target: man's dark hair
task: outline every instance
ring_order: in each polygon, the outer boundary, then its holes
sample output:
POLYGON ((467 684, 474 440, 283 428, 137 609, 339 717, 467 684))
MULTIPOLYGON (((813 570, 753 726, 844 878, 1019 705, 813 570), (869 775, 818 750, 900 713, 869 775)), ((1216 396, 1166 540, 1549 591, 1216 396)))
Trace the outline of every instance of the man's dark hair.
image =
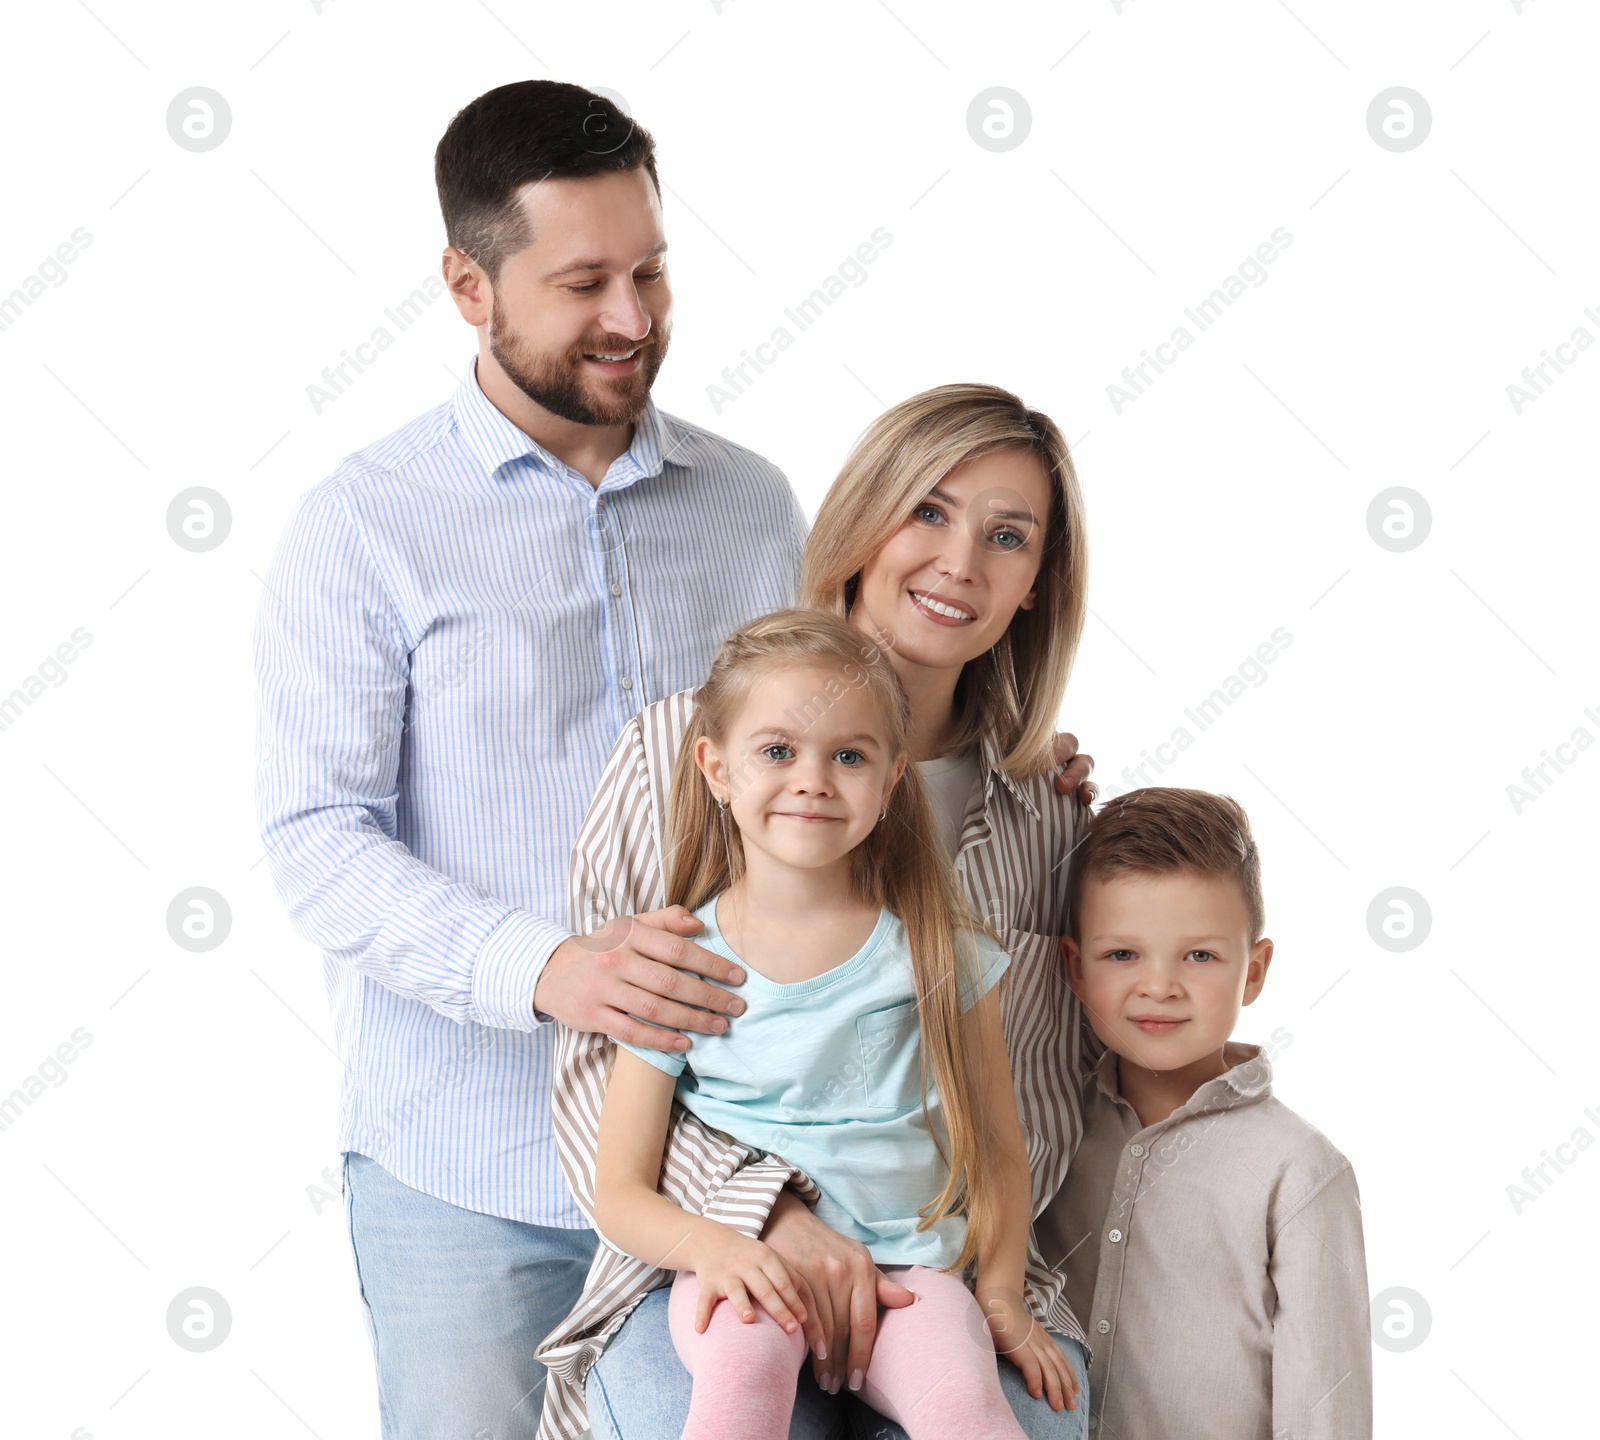
POLYGON ((498 87, 476 98, 455 115, 435 150, 435 178, 449 244, 465 252, 496 282, 506 258, 533 243, 530 221, 517 200, 521 186, 548 178, 583 178, 644 167, 660 196, 653 137, 610 100, 578 85, 546 80, 527 80, 498 87))
POLYGON ((1111 799, 1091 820, 1086 837, 1072 853, 1068 881, 1068 934, 1080 939, 1080 903, 1086 881, 1134 874, 1157 875, 1186 872, 1227 877, 1236 883, 1246 904, 1252 945, 1263 936, 1265 918, 1259 853, 1244 810, 1233 798, 1192 789, 1150 787, 1137 789, 1111 799))

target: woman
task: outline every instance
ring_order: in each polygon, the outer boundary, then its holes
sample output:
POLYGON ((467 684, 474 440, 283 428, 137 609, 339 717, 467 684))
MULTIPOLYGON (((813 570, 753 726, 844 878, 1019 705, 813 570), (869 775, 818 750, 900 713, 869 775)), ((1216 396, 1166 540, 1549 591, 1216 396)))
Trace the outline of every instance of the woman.
MULTIPOLYGON (((802 603, 835 612, 862 631, 864 653, 891 663, 912 704, 911 751, 923 772, 960 883, 1013 956, 1001 1003, 1031 1170, 1034 1217, 1057 1192, 1080 1133, 1079 1086, 1101 1051, 1066 983, 1057 948, 1065 923, 1065 866, 1087 812, 1054 790, 1053 730, 1085 619, 1087 551, 1081 495, 1067 445, 1054 423, 996 386, 943 385, 890 408, 858 440, 811 528, 802 575, 802 603)), ((595 1435, 623 1440, 667 1440, 681 1432, 691 1388, 666 1329, 667 1273, 602 1247, 580 1304, 537 1352, 551 1368, 541 1436, 582 1434, 584 1378, 595 1435)), ((858 1341, 803 1373, 791 1436, 815 1440, 838 1433, 844 1414, 840 1392, 861 1370, 861 1290, 847 1297, 830 1282, 849 1246, 810 1216, 811 1179, 782 1160, 734 1144, 679 1107, 674 1113, 661 1189, 686 1209, 716 1217, 761 1238, 818 1278, 807 1299, 833 1331, 853 1298, 858 1341)), ((642 710, 619 738, 575 847, 569 925, 587 934, 614 917, 661 908, 667 782, 693 704, 688 690, 642 710)), ((604 1034, 563 1031, 554 1104, 557 1138, 573 1193, 592 1216, 595 1147, 611 1042, 604 1034)), ((1055 1275, 1031 1249, 1026 1300, 1068 1357, 1080 1382, 1077 1408, 1058 1412, 1025 1391, 1013 1366, 1000 1362, 1002 1380, 1022 1428, 1032 1437, 1072 1437, 1087 1431, 1087 1341, 1055 1275)), ((878 1300, 909 1304, 909 1293, 882 1282, 878 1300)), ((899 1429, 877 1418, 872 1435, 899 1438, 899 1429)))

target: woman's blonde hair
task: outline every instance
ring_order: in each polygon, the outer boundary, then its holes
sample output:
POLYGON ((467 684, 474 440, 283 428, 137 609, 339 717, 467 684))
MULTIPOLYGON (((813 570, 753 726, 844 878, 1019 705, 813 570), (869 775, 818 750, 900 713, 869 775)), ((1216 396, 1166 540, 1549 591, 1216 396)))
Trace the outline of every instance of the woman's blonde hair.
POLYGON ((964 749, 989 732, 999 740, 1003 768, 1016 777, 1044 772, 1053 765, 1052 739, 1086 617, 1087 547, 1084 505, 1068 445, 1054 421, 1001 387, 967 383, 943 385, 910 397, 882 413, 860 436, 823 502, 810 531, 801 577, 802 603, 848 617, 866 564, 950 470, 996 451, 1015 447, 1035 454, 1045 472, 1051 496, 1034 608, 1018 611, 999 642, 966 664, 955 693, 956 725, 953 749, 964 749))
POLYGON ((972 932, 985 928, 974 917, 953 876, 917 769, 908 755, 909 703, 894 671, 869 637, 845 621, 816 609, 786 609, 761 617, 735 632, 720 648, 707 681, 696 690, 692 717, 677 754, 672 777, 666 843, 667 902, 694 910, 726 890, 745 873, 744 852, 731 807, 719 808, 694 756, 699 739, 706 737, 725 754, 729 731, 756 681, 772 672, 799 666, 836 671, 837 679, 811 697, 795 728, 803 731, 850 689, 866 688, 881 713, 890 765, 905 755, 908 764, 887 798, 887 814, 852 853, 851 880, 860 900, 886 908, 904 924, 913 961, 922 1044, 924 1113, 930 1072, 942 1107, 945 1136, 929 1125, 950 1172, 944 1191, 921 1210, 921 1230, 948 1216, 965 1215, 968 1229, 962 1253, 950 1269, 963 1270, 995 1229, 997 1210, 991 1137, 982 1108, 982 1082, 959 1004, 964 989, 977 987, 972 932))

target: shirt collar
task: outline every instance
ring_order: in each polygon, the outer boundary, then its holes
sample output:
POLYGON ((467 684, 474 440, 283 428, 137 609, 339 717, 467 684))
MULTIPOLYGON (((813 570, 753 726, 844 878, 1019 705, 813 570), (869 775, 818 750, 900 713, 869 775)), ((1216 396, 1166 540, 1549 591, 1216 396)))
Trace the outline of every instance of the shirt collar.
MULTIPOLYGON (((1222 1075, 1201 1085, 1187 1103, 1172 1113, 1174 1118, 1193 1112, 1214 1111, 1269 1097, 1271 1093, 1271 1065, 1263 1047, 1251 1043, 1228 1041, 1224 1048, 1224 1058, 1230 1068, 1222 1075)), ((1118 1082, 1117 1053, 1108 1047, 1101 1056, 1094 1071, 1094 1083, 1101 1095, 1114 1102, 1121 1100, 1118 1082)))
POLYGON ((1040 810, 1025 786, 1000 765, 1005 756, 997 735, 992 731, 985 731, 980 738, 980 752, 982 765, 987 777, 985 784, 985 800, 987 800, 996 776, 1010 792, 1031 818, 1037 821, 1041 818, 1040 810))
MULTIPOLYGON (((467 443, 488 474, 498 478, 503 467, 524 457, 548 472, 563 477, 571 469, 510 421, 485 395, 476 377, 476 354, 470 359, 452 402, 456 421, 467 443)), ((652 398, 647 400, 645 412, 635 421, 634 435, 628 450, 613 463, 600 489, 613 491, 643 478, 660 474, 664 468, 665 426, 652 398)))

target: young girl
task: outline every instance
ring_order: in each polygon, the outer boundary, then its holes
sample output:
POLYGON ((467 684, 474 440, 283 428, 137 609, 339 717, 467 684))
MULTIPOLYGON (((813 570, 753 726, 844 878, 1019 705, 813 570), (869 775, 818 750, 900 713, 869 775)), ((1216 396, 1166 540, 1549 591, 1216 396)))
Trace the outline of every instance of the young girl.
POLYGON ((695 1384, 684 1440, 785 1440, 805 1346, 821 1335, 779 1253, 731 1227, 685 1211, 657 1191, 673 1096, 707 1124, 801 1166, 822 1190, 817 1217, 865 1245, 884 1272, 917 1293, 918 1303, 883 1312, 869 1368, 850 1377, 851 1388, 916 1440, 1025 1440, 997 1381, 994 1334, 1032 1387, 1059 1396, 1074 1384, 1061 1350, 1027 1312, 1022 1298, 1030 1213, 1029 1171, 994 987, 1009 957, 975 922, 957 891, 906 743, 910 707, 893 671, 847 622, 814 610, 784 610, 752 622, 725 642, 702 688, 674 770, 667 842, 668 901, 689 908, 707 927, 699 942, 743 966, 746 1009, 722 1034, 680 1038, 677 1052, 619 1046, 601 1114, 595 1205, 597 1227, 613 1246, 677 1273, 668 1307, 672 1339, 695 1384), (974 1259, 981 1307, 961 1276, 974 1259))

